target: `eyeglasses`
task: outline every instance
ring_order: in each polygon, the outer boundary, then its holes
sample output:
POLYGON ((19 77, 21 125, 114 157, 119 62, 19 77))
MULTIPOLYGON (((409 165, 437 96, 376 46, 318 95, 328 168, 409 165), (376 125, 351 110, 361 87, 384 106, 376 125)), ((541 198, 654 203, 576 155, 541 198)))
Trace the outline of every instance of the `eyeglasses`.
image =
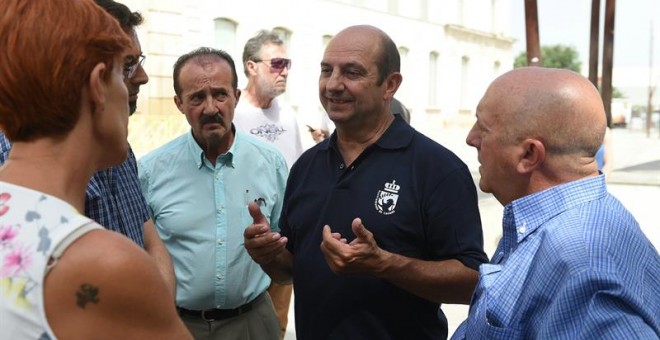
POLYGON ((134 77, 138 67, 144 65, 144 63, 146 58, 147 57, 142 54, 140 54, 132 64, 128 65, 125 66, 123 72, 125 80, 126 79, 130 79, 134 77))
POLYGON ((278 70, 282 70, 285 68, 291 69, 292 64, 292 60, 291 59, 283 58, 271 58, 273 59, 253 60, 256 62, 263 62, 270 61, 270 67, 273 69, 278 70))

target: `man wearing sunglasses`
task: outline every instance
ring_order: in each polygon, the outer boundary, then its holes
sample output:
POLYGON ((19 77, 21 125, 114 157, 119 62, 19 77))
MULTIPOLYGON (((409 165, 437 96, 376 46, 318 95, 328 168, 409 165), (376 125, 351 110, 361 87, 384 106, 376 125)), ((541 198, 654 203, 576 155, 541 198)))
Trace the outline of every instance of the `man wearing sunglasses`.
POLYGON ((276 98, 286 91, 287 80, 292 64, 292 60, 287 58, 286 48, 283 41, 275 32, 262 30, 246 42, 243 54, 243 62, 244 72, 248 81, 246 88, 242 92, 243 96, 236 109, 234 123, 238 129, 271 143, 282 152, 290 168, 303 151, 301 139, 297 121, 293 109, 276 98))
MULTIPOLYGON (((242 99, 236 107, 234 121, 236 128, 263 140, 271 143, 284 155, 289 169, 302 153, 302 142, 295 114, 292 108, 276 98, 285 92, 288 75, 291 65, 291 60, 287 58, 286 49, 282 40, 276 33, 271 31, 262 30, 246 42, 243 54, 243 62, 244 72, 248 80, 248 84, 242 92, 242 99)), ((288 313, 292 290, 292 284, 281 285, 273 282, 269 289, 280 324, 281 336, 285 334, 288 321, 288 313)))
MULTIPOLYGON (((91 178, 86 191, 85 214, 107 229, 118 232, 126 236, 142 247, 152 256, 172 293, 174 292, 174 275, 170 257, 158 235, 154 225, 149 217, 137 174, 137 165, 135 156, 129 145, 127 158, 125 162, 118 166, 99 171, 91 178)), ((128 64, 124 66, 124 83, 127 88, 129 96, 129 113, 133 114, 136 110, 136 104, 140 86, 146 84, 149 78, 142 66, 145 58, 141 51, 141 47, 135 28, 141 24, 144 19, 139 12, 131 12, 127 6, 112 0, 95 0, 96 4, 117 19, 122 29, 132 37, 133 43, 129 54, 133 56, 128 64)), ((12 145, 7 140, 2 132, 0 132, 0 164, 5 162, 12 145)))

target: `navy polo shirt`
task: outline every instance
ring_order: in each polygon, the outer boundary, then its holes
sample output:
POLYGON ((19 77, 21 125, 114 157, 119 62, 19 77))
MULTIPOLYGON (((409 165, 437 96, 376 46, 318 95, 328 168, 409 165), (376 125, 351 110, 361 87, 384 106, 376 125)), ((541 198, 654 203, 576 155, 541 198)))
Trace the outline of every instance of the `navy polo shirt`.
POLYGON ((487 260, 483 247, 483 239, 475 186, 466 165, 452 152, 410 127, 401 117, 397 117, 378 141, 369 147, 349 166, 344 165, 336 144, 336 132, 328 139, 305 152, 294 165, 289 175, 280 225, 283 234, 289 239, 287 247, 293 255, 296 331, 298 339, 434 339, 447 337, 447 323, 437 304, 414 295, 384 280, 368 276, 340 276, 331 272, 319 247, 322 240, 322 228, 326 224, 350 241, 354 238, 350 222, 359 216, 382 249, 405 256, 426 260, 456 259, 474 269, 487 260))

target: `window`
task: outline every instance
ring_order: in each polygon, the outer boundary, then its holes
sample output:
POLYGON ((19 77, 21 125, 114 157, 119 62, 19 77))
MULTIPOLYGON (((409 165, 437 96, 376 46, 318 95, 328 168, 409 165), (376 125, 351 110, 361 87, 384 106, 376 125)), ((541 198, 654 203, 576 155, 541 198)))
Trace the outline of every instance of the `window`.
POLYGON ((500 29, 498 19, 498 15, 497 0, 491 0, 491 31, 496 34, 500 33, 500 29))
POLYGON ((280 37, 284 42, 285 47, 286 47, 288 51, 290 48, 291 37, 292 33, 289 29, 282 27, 274 27, 272 30, 280 36, 280 37))
MULTIPOLYGON (((412 74, 412 68, 410 68, 409 51, 410 50, 406 47, 401 46, 398 48, 400 56, 400 72, 404 77, 408 74, 409 79, 413 79, 412 74)), ((411 102, 412 92, 410 92, 414 89, 414 85, 408 82, 403 81, 396 94, 395 97, 403 102, 411 102)))
POLYGON ((408 69, 409 57, 408 59, 409 50, 407 47, 401 46, 397 49, 399 50, 401 66, 401 73, 404 74, 408 69))
POLYGON ((438 80, 439 59, 439 55, 436 51, 429 53, 429 68, 428 77, 429 83, 428 87, 429 91, 428 98, 428 106, 433 107, 439 107, 439 102, 438 98, 439 96, 438 90, 438 86, 439 78, 438 80))
POLYGON ((460 98, 460 109, 468 108, 469 102, 468 104, 469 95, 468 90, 469 92, 469 57, 463 55, 461 62, 461 84, 460 91, 461 89, 460 98))
POLYGON ((323 35, 322 40, 324 50, 325 48, 333 37, 332 35, 323 35))
POLYGON ((215 38, 214 42, 216 47, 229 53, 232 55, 236 55, 236 22, 226 18, 215 18, 214 21, 214 28, 215 38))
POLYGON ((465 23, 466 15, 465 17, 466 11, 465 7, 466 5, 464 0, 459 0, 458 7, 458 14, 457 12, 458 20, 458 24, 463 26, 467 26, 466 21, 465 23))
POLYGON ((500 61, 495 61, 493 67, 493 79, 499 76, 501 71, 501 65, 500 61))

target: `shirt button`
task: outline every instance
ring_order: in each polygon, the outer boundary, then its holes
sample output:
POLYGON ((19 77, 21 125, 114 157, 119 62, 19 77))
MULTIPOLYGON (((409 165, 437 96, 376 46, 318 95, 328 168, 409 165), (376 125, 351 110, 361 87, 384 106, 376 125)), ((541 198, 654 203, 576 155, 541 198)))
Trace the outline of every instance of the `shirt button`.
POLYGON ((217 241, 218 245, 222 245, 223 244, 223 240, 219 240, 217 241))
POLYGON ((345 167, 345 166, 342 162, 339 167, 340 169, 344 169, 345 167))

